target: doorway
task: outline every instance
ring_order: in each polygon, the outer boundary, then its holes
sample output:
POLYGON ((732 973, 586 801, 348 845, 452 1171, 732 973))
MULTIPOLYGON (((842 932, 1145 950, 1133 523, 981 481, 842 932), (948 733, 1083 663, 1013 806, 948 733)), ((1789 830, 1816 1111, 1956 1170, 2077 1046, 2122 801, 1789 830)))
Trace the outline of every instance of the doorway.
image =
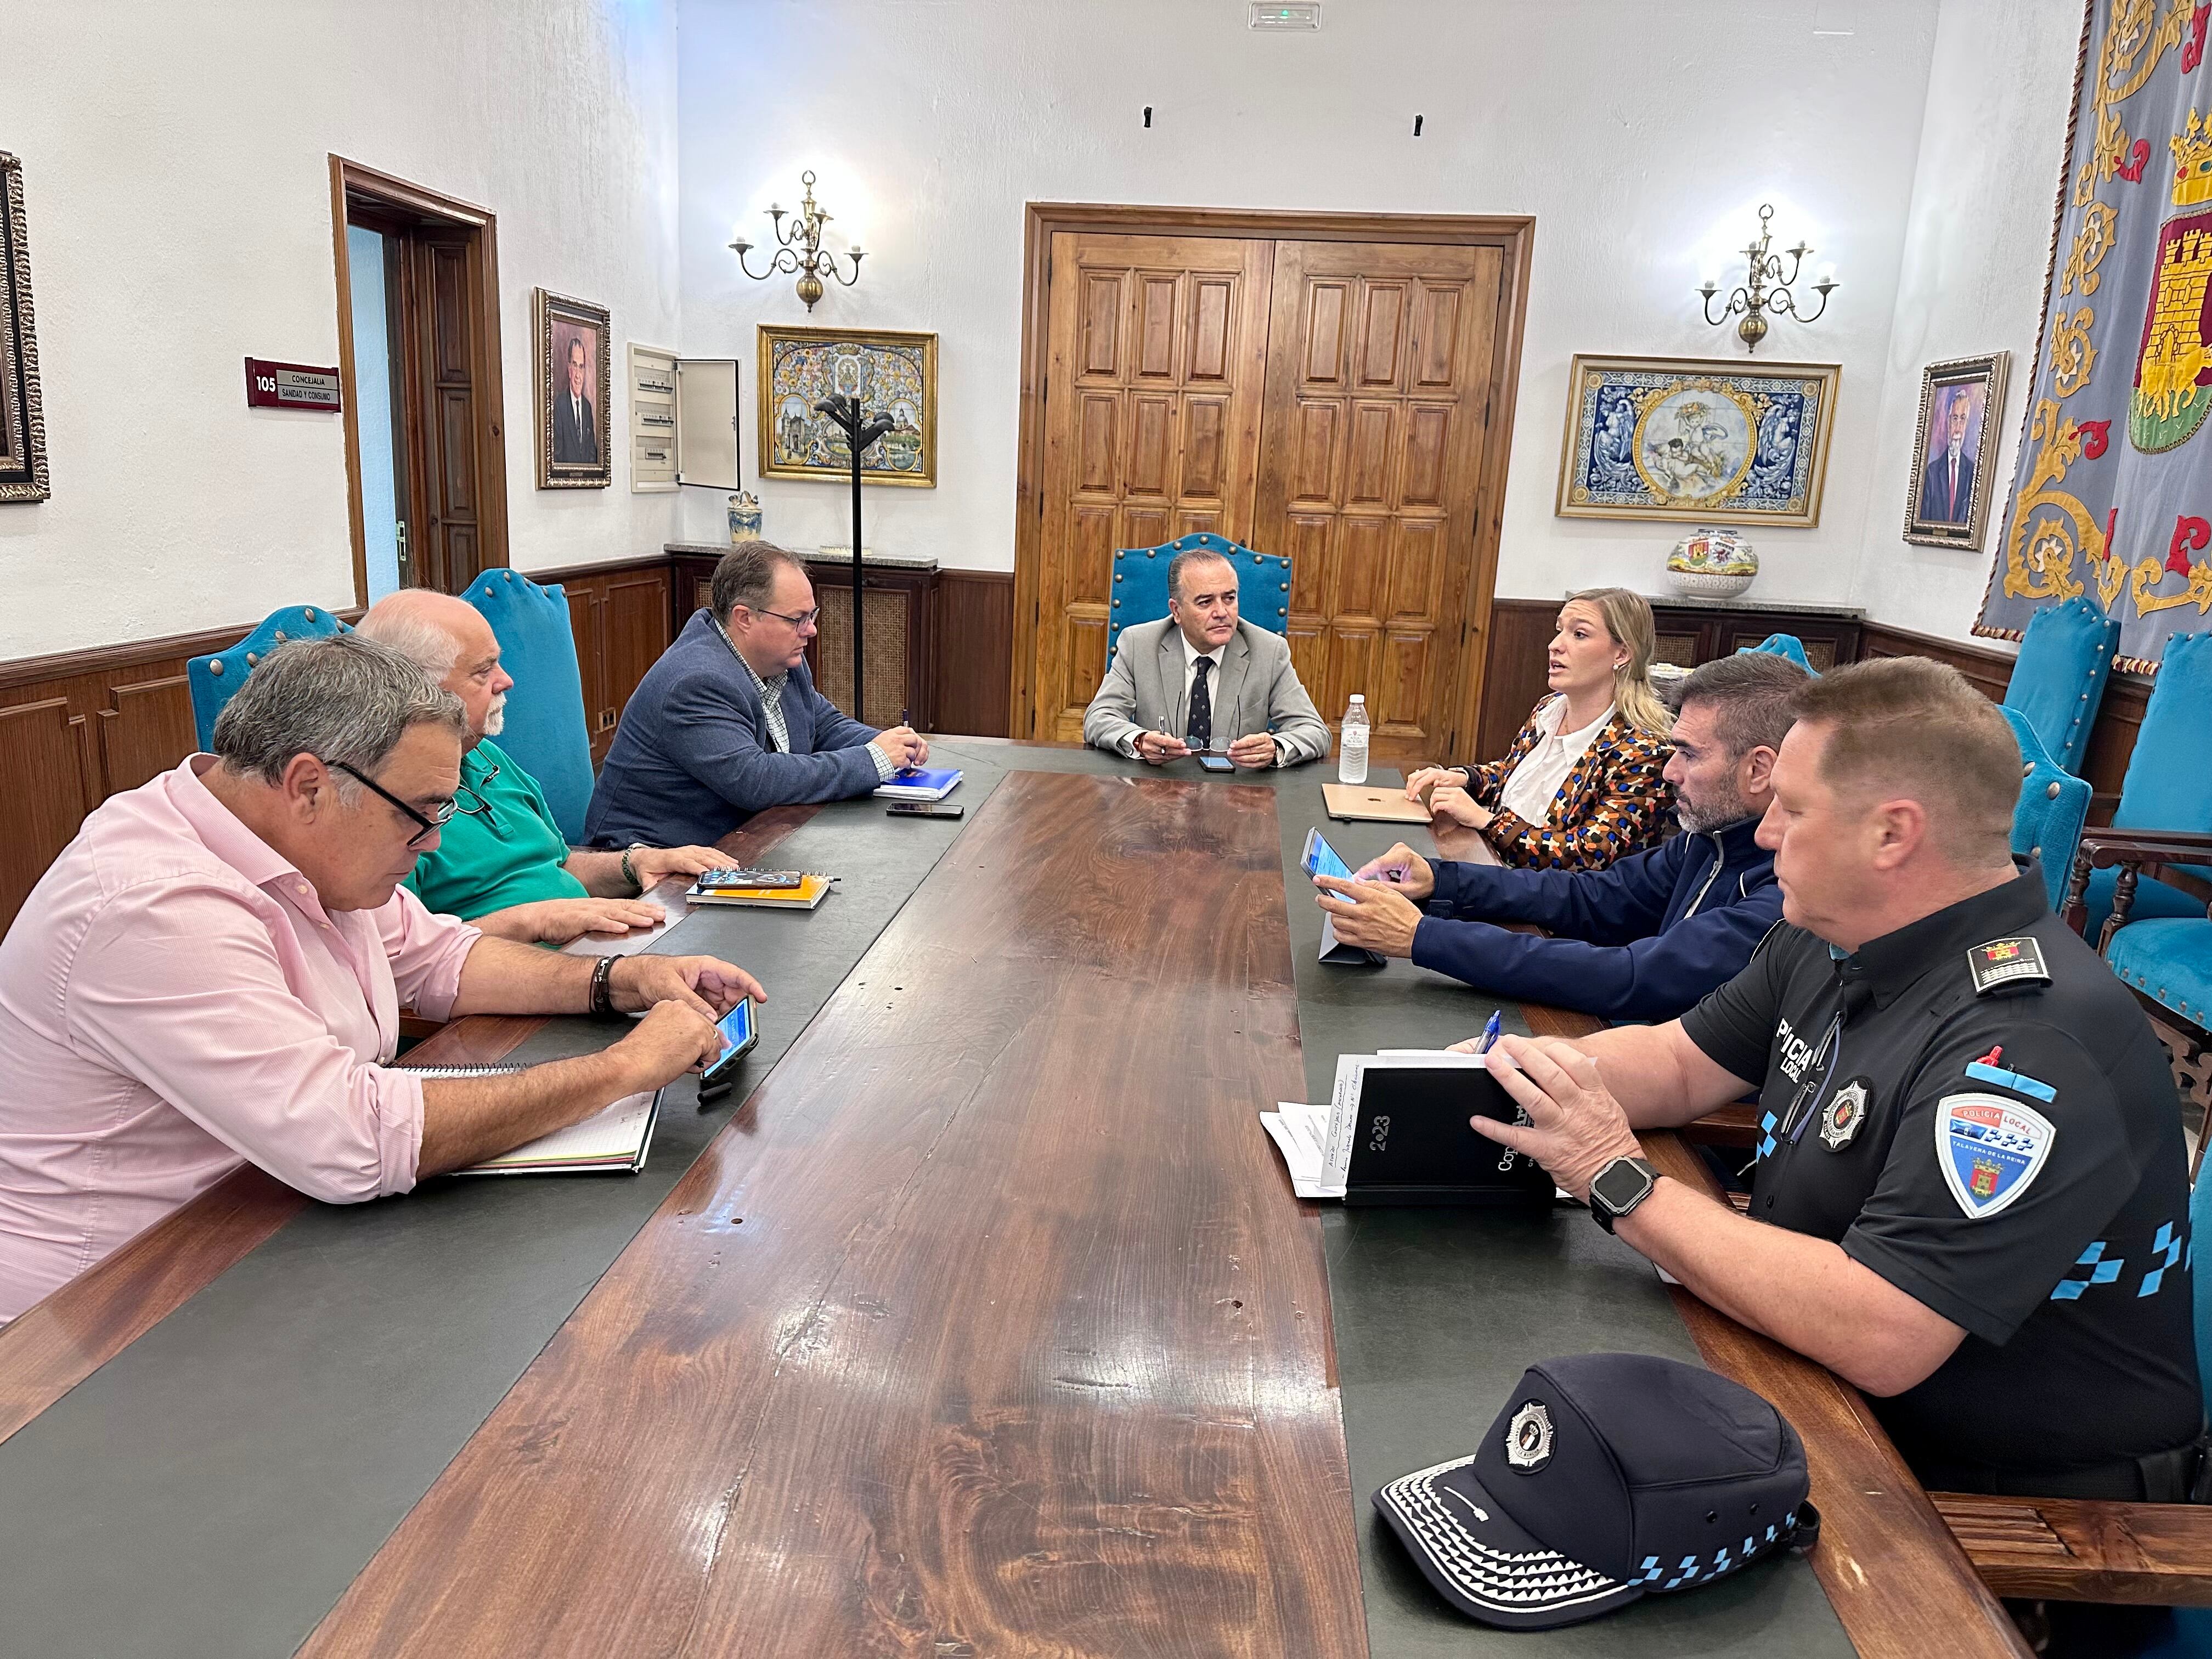
POLYGON ((332 155, 331 164, 349 498, 357 602, 366 605, 403 586, 458 593, 477 572, 508 563, 495 217, 485 210, 332 155))
POLYGON ((1389 763, 1457 757, 1476 727, 1533 231, 1533 219, 1289 214, 1031 204, 1027 216, 1012 731, 1018 738, 1079 738, 1083 712, 1103 675, 1112 553, 1207 530, 1293 562, 1289 641, 1301 680, 1334 728, 1352 692, 1367 699, 1376 758, 1389 763))

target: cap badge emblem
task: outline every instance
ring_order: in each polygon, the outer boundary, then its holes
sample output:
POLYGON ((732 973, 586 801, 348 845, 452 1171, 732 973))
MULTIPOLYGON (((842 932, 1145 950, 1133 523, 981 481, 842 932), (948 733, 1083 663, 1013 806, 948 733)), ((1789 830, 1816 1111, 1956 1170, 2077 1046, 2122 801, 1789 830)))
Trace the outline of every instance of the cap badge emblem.
POLYGON ((1865 1079, 1855 1079, 1833 1092, 1821 1115, 1820 1138, 1830 1151, 1841 1151, 1849 1146, 1858 1133, 1868 1115, 1868 1084, 1865 1079))
POLYGON ((1532 1401, 1524 1404, 1511 1418, 1506 1437, 1506 1455, 1510 1466, 1522 1473, 1534 1472, 1548 1463, 1553 1452, 1553 1426, 1545 1404, 1532 1401))

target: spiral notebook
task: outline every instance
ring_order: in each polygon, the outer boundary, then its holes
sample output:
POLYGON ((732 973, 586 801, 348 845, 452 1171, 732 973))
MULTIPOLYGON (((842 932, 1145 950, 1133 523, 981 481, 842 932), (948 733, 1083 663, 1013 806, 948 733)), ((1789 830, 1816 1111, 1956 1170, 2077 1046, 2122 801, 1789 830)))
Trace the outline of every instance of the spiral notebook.
MULTIPOLYGON (((503 1175, 542 1173, 598 1172, 637 1173, 644 1165, 657 1120, 662 1092, 659 1090, 627 1096, 583 1120, 473 1166, 453 1171, 457 1175, 503 1175)), ((527 1069, 514 1063, 489 1065, 396 1067, 426 1079, 510 1074, 527 1069)))

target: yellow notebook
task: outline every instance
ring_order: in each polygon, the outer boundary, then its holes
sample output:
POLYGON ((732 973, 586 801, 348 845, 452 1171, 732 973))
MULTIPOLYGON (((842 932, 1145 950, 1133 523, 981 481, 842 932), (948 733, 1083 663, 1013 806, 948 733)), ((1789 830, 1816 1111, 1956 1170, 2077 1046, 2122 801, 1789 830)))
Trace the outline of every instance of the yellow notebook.
POLYGON ((685 894, 692 902, 811 910, 817 907, 833 884, 835 878, 806 872, 798 888, 704 888, 696 883, 685 894))

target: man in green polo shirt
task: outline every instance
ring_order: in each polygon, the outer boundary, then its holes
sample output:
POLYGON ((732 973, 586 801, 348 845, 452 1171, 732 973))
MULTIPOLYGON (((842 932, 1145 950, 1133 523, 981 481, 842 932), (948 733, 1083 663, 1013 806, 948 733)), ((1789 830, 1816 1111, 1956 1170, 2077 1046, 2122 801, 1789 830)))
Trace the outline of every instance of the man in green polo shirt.
POLYGON ((441 829, 439 847, 422 856, 406 883, 432 911, 460 916, 495 936, 559 945, 586 933, 619 934, 658 925, 665 913, 637 896, 664 875, 698 873, 726 862, 714 848, 698 847, 605 852, 572 848, 566 843, 535 779, 491 739, 501 728, 506 693, 514 682, 501 666, 498 642, 484 617, 462 599, 421 589, 404 589, 376 603, 358 623, 360 634, 408 654, 465 705, 475 742, 462 759, 459 811, 441 829))

